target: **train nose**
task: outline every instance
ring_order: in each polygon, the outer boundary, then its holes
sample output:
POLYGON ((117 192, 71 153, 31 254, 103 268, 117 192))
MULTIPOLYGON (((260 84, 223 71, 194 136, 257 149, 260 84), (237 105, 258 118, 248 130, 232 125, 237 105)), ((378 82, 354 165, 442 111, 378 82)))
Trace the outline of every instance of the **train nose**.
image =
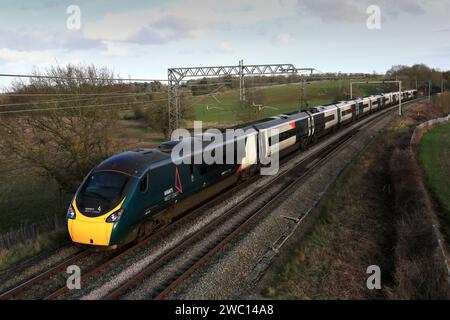
POLYGON ((68 225, 69 232, 71 237, 72 241, 77 243, 90 245, 103 246, 109 246, 110 240, 113 224, 109 223, 101 222, 88 222, 76 220, 69 220, 68 225))

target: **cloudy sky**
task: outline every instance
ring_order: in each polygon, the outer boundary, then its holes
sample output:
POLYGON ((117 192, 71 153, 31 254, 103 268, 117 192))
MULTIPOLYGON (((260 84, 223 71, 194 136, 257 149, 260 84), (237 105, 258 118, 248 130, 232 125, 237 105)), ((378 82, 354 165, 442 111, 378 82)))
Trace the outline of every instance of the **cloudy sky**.
POLYGON ((291 63, 299 67, 313 67, 322 71, 339 72, 382 72, 397 64, 425 63, 435 68, 450 69, 450 0, 168 0, 164 1, 140 0, 0 0, 0 73, 30 73, 33 67, 44 68, 50 64, 91 63, 109 67, 124 77, 167 78, 167 67, 219 65, 234 65, 242 58, 249 64, 280 63, 291 63), (369 16, 366 8, 375 4, 381 8, 381 29, 370 30, 366 23, 369 16), (72 16, 66 12, 70 5, 77 5, 81 10, 81 28, 72 30, 67 27, 67 20, 72 16))

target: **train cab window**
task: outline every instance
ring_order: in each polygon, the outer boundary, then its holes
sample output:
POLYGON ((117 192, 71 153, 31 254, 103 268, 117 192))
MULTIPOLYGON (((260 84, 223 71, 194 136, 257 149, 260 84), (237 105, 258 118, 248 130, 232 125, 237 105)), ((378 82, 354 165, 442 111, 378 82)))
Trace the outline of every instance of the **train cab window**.
POLYGON ((145 174, 145 175, 141 180, 139 188, 140 192, 144 193, 147 192, 148 188, 148 174, 145 174))
POLYGON ((86 182, 83 188, 81 193, 86 194, 97 196, 104 199, 112 199, 120 197, 128 181, 128 177, 122 174, 106 172, 101 172, 92 174, 90 178, 86 182))
POLYGON ((77 200, 77 207, 86 215, 90 217, 96 217, 104 214, 119 204, 126 194, 129 178, 129 176, 120 173, 103 171, 105 172, 94 172, 85 182, 78 193, 77 200))

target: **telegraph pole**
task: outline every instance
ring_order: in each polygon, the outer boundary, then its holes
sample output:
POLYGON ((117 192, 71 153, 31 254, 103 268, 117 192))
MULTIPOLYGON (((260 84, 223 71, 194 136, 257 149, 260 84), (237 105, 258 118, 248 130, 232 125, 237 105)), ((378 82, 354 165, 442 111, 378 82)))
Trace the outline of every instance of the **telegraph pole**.
POLYGON ((240 60, 239 63, 239 70, 240 88, 240 105, 242 109, 245 105, 246 96, 245 95, 245 86, 244 67, 244 60, 240 60))
POLYGON ((301 96, 300 107, 300 111, 304 110, 305 108, 305 78, 303 75, 301 78, 301 90, 300 94, 301 96))
POLYGON ((429 99, 431 102, 431 85, 432 81, 430 79, 429 81, 429 86, 428 93, 429 99))
POLYGON ((300 79, 301 83, 300 92, 300 111, 305 110, 307 105, 305 97, 306 77, 304 74, 301 73, 305 72, 309 72, 309 75, 312 76, 315 69, 313 68, 297 68, 296 71, 296 73, 300 73, 300 79))

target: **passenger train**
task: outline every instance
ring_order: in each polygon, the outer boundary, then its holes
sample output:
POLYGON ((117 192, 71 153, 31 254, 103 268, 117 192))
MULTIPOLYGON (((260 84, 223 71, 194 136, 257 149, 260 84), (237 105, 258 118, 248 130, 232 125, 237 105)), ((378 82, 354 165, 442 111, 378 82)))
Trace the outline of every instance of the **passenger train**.
MULTIPOLYGON (((200 154, 211 147, 198 136, 187 140, 169 141, 154 149, 141 149, 118 154, 102 162, 89 173, 75 194, 67 213, 67 224, 70 237, 74 243, 93 247, 114 249, 130 242, 144 238, 160 226, 165 225, 184 212, 195 207, 249 176, 257 174, 262 166, 259 160, 259 150, 264 150, 265 156, 270 156, 274 148, 278 149, 280 158, 297 150, 301 150, 320 137, 382 109, 398 104, 401 95, 402 101, 414 100, 418 94, 417 90, 387 93, 318 107, 306 111, 277 116, 255 122, 241 127, 247 133, 242 137, 224 141, 224 146, 231 143, 236 144, 238 139, 244 139, 245 147, 240 159, 234 154, 235 164, 175 164, 171 156, 173 148, 181 143, 191 144, 196 138, 201 145, 200 154)), ((194 154, 187 154, 183 157, 192 157, 194 154)))

